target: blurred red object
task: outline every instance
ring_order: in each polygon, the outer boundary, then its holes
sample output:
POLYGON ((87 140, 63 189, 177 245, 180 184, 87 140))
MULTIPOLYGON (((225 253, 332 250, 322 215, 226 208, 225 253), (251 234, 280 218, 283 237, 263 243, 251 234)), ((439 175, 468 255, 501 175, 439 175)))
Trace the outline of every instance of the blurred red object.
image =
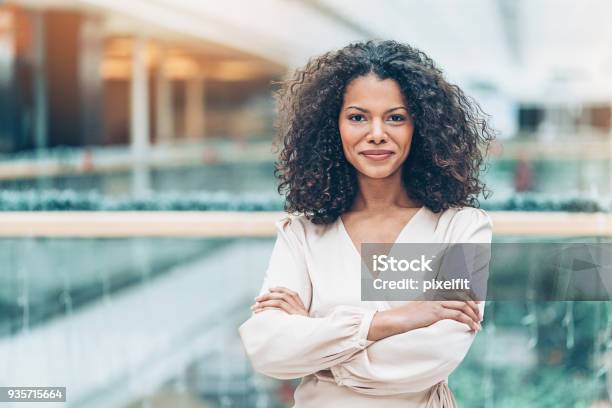
POLYGON ((530 162, 527 157, 526 153, 521 151, 518 156, 514 170, 514 186, 516 192, 525 192, 533 190, 533 173, 530 162))
POLYGON ((89 172, 93 171, 95 167, 93 154, 90 150, 85 150, 82 157, 82 171, 87 172, 89 172))
POLYGON ((293 401, 294 396, 295 386, 291 383, 286 381, 281 383, 278 389, 278 396, 280 400, 289 404, 289 406, 292 406, 294 402, 294 399, 293 401))
POLYGON ((219 161, 218 155, 215 149, 211 147, 205 147, 202 154, 202 161, 207 164, 211 164, 218 163, 219 161))

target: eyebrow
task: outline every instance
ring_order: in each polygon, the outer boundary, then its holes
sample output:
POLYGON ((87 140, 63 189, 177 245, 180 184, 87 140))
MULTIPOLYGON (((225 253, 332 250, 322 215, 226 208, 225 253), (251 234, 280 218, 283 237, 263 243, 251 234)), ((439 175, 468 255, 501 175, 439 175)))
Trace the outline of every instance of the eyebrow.
MULTIPOLYGON (((370 112, 366 109, 356 106, 351 105, 344 109, 347 110, 353 108, 366 113, 368 113, 370 112)), ((409 110, 404 106, 399 106, 387 110, 383 113, 388 113, 395 110, 400 109, 404 109, 407 111, 409 110)))

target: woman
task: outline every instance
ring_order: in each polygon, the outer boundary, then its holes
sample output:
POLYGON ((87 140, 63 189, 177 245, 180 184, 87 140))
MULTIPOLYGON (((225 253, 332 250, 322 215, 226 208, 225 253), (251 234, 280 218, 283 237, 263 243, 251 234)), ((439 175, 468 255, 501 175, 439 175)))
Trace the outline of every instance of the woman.
POLYGON ((313 59, 284 83, 278 95, 280 104, 279 134, 282 146, 276 174, 280 179, 279 193, 286 193, 286 211, 292 215, 276 223, 277 237, 262 289, 252 308, 254 313, 239 329, 245 349, 256 370, 273 378, 288 379, 304 377, 295 392, 295 407, 452 407, 455 403, 446 379, 464 358, 481 323, 484 304, 472 301, 365 302, 360 299, 360 243, 491 242, 491 221, 485 212, 477 208, 477 195, 485 190, 479 176, 484 150, 493 136, 477 107, 457 86, 447 83, 430 58, 415 48, 392 41, 372 41, 352 44, 313 59))

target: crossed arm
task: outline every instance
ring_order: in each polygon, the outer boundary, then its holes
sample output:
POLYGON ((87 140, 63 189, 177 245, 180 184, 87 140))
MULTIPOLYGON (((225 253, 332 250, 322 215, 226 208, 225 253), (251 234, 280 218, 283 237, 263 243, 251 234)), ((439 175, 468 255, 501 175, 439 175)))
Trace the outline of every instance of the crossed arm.
POLYGON ((301 252, 299 234, 283 223, 277 223, 278 235, 264 282, 250 318, 240 326, 239 331, 246 351, 256 370, 266 375, 281 379, 297 378, 329 369, 338 385, 349 387, 357 392, 372 395, 391 395, 424 390, 447 378, 463 359, 469 349, 479 325, 484 308, 483 303, 449 301, 439 302, 413 302, 401 307, 379 312, 356 306, 337 306, 325 317, 308 317, 312 288, 301 252))

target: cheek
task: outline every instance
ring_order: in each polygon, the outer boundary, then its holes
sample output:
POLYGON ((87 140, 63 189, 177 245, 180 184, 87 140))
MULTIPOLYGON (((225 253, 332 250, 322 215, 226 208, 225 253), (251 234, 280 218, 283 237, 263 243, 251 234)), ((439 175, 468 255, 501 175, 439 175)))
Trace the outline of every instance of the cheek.
POLYGON ((402 133, 399 137, 398 140, 401 144, 404 150, 409 151, 412 143, 413 137, 414 128, 412 127, 407 127, 402 133))
POLYGON ((352 126, 340 123, 339 127, 340 135, 344 151, 345 151, 345 156, 348 152, 350 154, 354 145, 360 140, 360 135, 358 131, 354 128, 352 126))

